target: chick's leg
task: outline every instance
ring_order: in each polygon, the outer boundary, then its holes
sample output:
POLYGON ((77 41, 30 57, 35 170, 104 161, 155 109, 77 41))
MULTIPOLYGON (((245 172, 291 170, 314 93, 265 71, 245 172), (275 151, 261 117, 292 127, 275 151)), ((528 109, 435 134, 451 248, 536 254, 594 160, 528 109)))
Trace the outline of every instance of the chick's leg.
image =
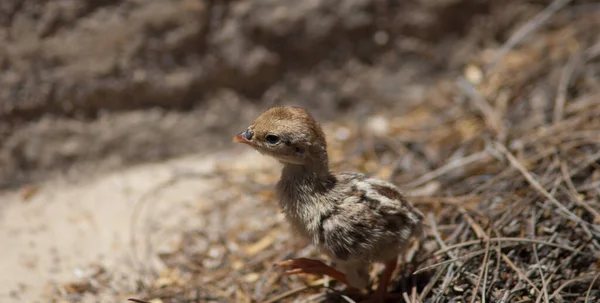
POLYGON ((396 258, 385 263, 385 268, 378 283, 378 287, 373 295, 372 295, 367 299, 359 302, 364 303, 382 303, 389 299, 393 299, 396 303, 401 297, 401 295, 395 294, 387 293, 387 287, 394 271, 396 267, 397 258, 396 258))
POLYGON ((379 281, 378 287, 376 293, 377 294, 381 296, 382 295, 386 293, 387 289, 387 287, 392 277, 394 271, 397 265, 397 261, 397 257, 385 263, 385 268, 379 281))
POLYGON ((294 259, 288 260, 278 263, 279 266, 292 268, 285 271, 284 274, 289 275, 304 273, 308 274, 321 275, 326 275, 347 285, 350 286, 345 274, 331 267, 320 261, 304 258, 294 259))

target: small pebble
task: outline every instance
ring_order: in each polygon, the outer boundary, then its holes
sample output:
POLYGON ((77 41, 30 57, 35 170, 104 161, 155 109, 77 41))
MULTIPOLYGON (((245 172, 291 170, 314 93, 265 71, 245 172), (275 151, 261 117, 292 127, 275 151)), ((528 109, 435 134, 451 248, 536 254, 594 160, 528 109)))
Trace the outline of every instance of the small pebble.
POLYGON ((246 275, 245 274, 244 278, 243 278, 245 282, 249 283, 253 283, 257 281, 260 277, 260 275, 256 273, 250 273, 246 275))
POLYGON ((370 130, 374 135, 379 136, 386 136, 389 131, 389 121, 385 118, 381 116, 373 116, 375 117, 370 117, 367 121, 366 125, 369 131, 370 130))
POLYGON ((378 44, 379 45, 384 45, 388 43, 389 41, 389 35, 387 32, 383 31, 378 31, 374 34, 373 38, 374 42, 378 44))
POLYGON ((480 68, 474 65, 468 65, 466 68, 465 72, 465 76, 468 80, 470 82, 473 84, 477 85, 481 83, 483 79, 483 73, 480 68))
POLYGON ((341 127, 335 132, 335 136, 336 140, 341 141, 345 141, 349 139, 351 134, 350 130, 346 127, 341 127))

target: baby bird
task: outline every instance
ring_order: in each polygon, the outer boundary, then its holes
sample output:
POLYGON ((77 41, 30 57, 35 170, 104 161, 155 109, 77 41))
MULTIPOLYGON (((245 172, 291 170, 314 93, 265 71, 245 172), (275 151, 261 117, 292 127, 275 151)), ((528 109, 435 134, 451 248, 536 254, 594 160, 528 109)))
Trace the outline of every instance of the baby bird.
POLYGON ((357 173, 332 173, 329 168, 325 135, 320 126, 307 111, 297 106, 273 107, 261 115, 244 131, 235 136, 233 141, 246 144, 263 154, 273 157, 283 164, 282 174, 276 188, 280 206, 294 231, 308 239, 334 262, 335 269, 320 261, 302 258, 285 261, 278 264, 290 268, 285 274, 305 273, 329 276, 351 287, 362 289, 368 286, 370 264, 376 262, 384 263, 385 267, 376 294, 384 294, 397 262, 397 257, 406 249, 410 236, 422 233, 423 214, 413 207, 393 184, 357 173))

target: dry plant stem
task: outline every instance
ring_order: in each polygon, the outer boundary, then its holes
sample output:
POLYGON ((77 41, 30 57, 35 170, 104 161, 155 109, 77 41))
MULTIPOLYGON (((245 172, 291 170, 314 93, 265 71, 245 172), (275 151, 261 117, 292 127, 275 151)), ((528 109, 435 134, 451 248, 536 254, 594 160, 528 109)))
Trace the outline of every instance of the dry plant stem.
MULTIPOLYGON (((419 296, 420 301, 423 301, 424 299, 429 293, 433 287, 437 282, 443 273, 445 270, 446 272, 446 268, 442 268, 438 270, 435 275, 423 289, 419 296)), ((417 273, 416 271, 415 274, 417 273)))
POLYGON ((479 152, 460 159, 455 160, 443 166, 432 171, 427 173, 413 181, 405 185, 408 188, 413 188, 422 185, 451 171, 482 160, 491 158, 488 153, 484 151, 485 152, 479 152))
POLYGON ((600 91, 589 95, 583 96, 572 101, 567 104, 565 108, 565 114, 575 114, 580 113, 584 111, 599 105, 598 100, 600 100, 600 91))
POLYGON ((255 301, 263 301, 265 297, 265 293, 264 290, 266 288, 265 285, 270 286, 274 283, 276 276, 271 274, 274 272, 274 269, 275 268, 271 267, 265 271, 262 275, 261 279, 255 284, 255 287, 252 296, 253 297, 255 301), (271 279, 268 278, 271 277, 271 279))
MULTIPOLYGON (((592 166, 593 166, 596 161, 600 159, 600 152, 598 152, 590 157, 586 157, 587 159, 582 163, 580 163, 573 169, 570 172, 568 171, 565 172, 568 179, 570 179, 577 174, 587 167, 592 166)), ((557 185, 556 183, 555 186, 557 185)))
POLYGON ((586 293, 586 297, 585 298, 584 303, 590 302, 592 301, 589 301, 590 294, 593 287, 596 281, 600 275, 600 271, 594 278, 590 284, 586 293))
POLYGON ((599 152, 587 158, 585 162, 580 164, 577 168, 573 169, 569 174, 570 177, 572 177, 576 174, 582 170, 586 167, 590 166, 594 166, 595 162, 597 162, 600 158, 600 150, 599 152))
MULTIPOLYGON (((480 185, 469 193, 469 195, 474 195, 482 192, 493 184, 499 181, 508 177, 514 171, 515 167, 508 167, 485 183, 480 185)), ((555 146, 551 146, 536 154, 528 159, 528 163, 534 163, 554 154, 558 151, 555 146)), ((582 144, 578 142, 569 143, 561 147, 562 151, 567 151, 582 145, 582 144)), ((539 135, 531 138, 523 139, 520 141, 526 142, 527 140, 532 141, 527 144, 531 144, 535 141, 539 139, 539 135)), ((558 126, 562 126, 569 120, 565 120, 558 124, 558 126)), ((581 123, 583 120, 578 117, 577 123, 581 123)), ((558 132, 558 130, 553 130, 551 131, 547 131, 553 133, 558 132)), ((552 129, 553 127, 549 127, 552 129)))
MULTIPOLYGON (((418 274, 429 270, 440 266, 449 264, 457 262, 457 261, 470 259, 485 253, 485 249, 484 249, 469 253, 462 256, 443 261, 424 267, 414 272, 414 274, 418 274)), ((511 247, 509 246, 504 246, 507 247, 511 247)))
MULTIPOLYGON (((582 115, 575 115, 571 118, 562 120, 555 124, 549 126, 545 126, 539 130, 534 132, 530 134, 527 134, 521 138, 523 144, 532 144, 540 141, 546 139, 551 139, 555 138, 556 134, 560 134, 571 130, 587 120, 592 112, 583 112, 582 115)), ((546 157, 547 155, 542 156, 546 157)))
POLYGON ((502 259, 517 273, 520 278, 524 280, 538 293, 540 293, 540 291, 530 279, 510 260, 506 254, 502 254, 502 259))
POLYGON ((478 238, 482 239, 489 240, 489 239, 488 235, 484 232, 483 228, 467 213, 463 210, 461 208, 460 212, 466 219, 470 226, 476 234, 478 238))
POLYGON ((466 203, 478 202, 486 198, 485 195, 474 196, 472 195, 464 195, 466 196, 446 197, 411 197, 411 202, 416 205, 423 204, 445 204, 455 206, 462 209, 466 210, 477 215, 481 217, 485 217, 485 214, 471 206, 466 203))
POLYGON ((467 194, 468 195, 475 195, 481 193, 483 193, 485 189, 489 188, 492 185, 500 180, 505 179, 508 175, 512 173, 513 169, 509 167, 509 168, 505 169, 501 172, 490 179, 484 183, 478 186, 467 194))
POLYGON ((564 7, 572 1, 570 0, 555 0, 547 7, 530 21, 528 22, 512 35, 502 47, 498 53, 495 58, 486 70, 488 73, 492 71, 507 53, 511 50, 527 36, 544 24, 544 23, 558 11, 564 7))
POLYGON ((430 223, 429 223, 432 228, 432 232, 438 244, 444 252, 445 253, 452 259, 457 259, 457 257, 453 254, 445 243, 442 239, 441 235, 439 233, 435 219, 432 213, 429 213, 428 216, 430 223))
POLYGON ((552 302, 555 298, 562 290, 563 289, 573 283, 578 282, 584 281, 589 279, 594 280, 598 275, 599 274, 593 275, 588 274, 588 275, 579 276, 579 277, 566 281, 555 290, 552 294, 549 299, 552 302))
MULTIPOLYGON (((488 241, 497 242, 520 242, 541 244, 563 249, 569 251, 576 253, 580 253, 579 251, 570 247, 562 245, 540 240, 534 239, 520 238, 500 237, 492 238, 488 241)), ((471 245, 481 244, 481 240, 471 240, 473 241, 468 241, 448 246, 435 252, 434 255, 438 255, 446 253, 449 250, 460 248, 471 245)))
POLYGON ((575 70, 581 61, 581 54, 575 54, 571 56, 571 57, 565 67, 563 68, 559 82, 557 96, 555 102, 553 117, 553 123, 556 124, 562 119, 565 105, 567 97, 566 98, 568 88, 571 81, 572 76, 575 70))
MULTIPOLYGON (((512 172, 515 168, 511 166, 507 168, 487 182, 479 186, 469 194, 472 195, 481 192, 488 187, 499 180, 507 178, 512 172)), ((554 146, 550 146, 528 159, 528 163, 534 163, 543 159, 549 156, 558 152, 558 149, 554 146)), ((585 144, 578 142, 571 142, 561 146, 561 150, 564 152, 580 146, 585 144)), ((531 144, 539 138, 538 136, 526 139, 532 141, 527 144, 531 144)), ((561 126, 568 120, 564 120, 557 125, 561 126)), ((549 131, 550 133, 558 132, 558 130, 549 131)), ((582 119, 579 119, 578 123, 582 123, 582 119)), ((521 140, 525 142, 525 139, 521 140)), ((569 174, 573 175, 574 173, 569 174)))
MULTIPOLYGON (((536 245, 534 242, 532 245, 534 257, 538 266, 537 268, 542 281, 542 292, 539 294, 537 300, 536 298, 536 303, 539 302, 539 301, 543 294, 544 301, 545 303, 549 303, 548 294, 546 280, 544 275, 540 266, 541 264, 538 254, 536 245)), ((531 238, 535 240, 536 228, 536 215, 535 210, 532 210, 531 219, 531 238)))
POLYGON ((515 157, 500 143, 495 143, 495 149, 504 154, 511 164, 514 167, 521 172, 521 173, 530 184, 565 214, 567 218, 574 222, 579 224, 583 229, 587 231, 589 236, 593 237, 587 228, 586 222, 571 212, 539 184, 539 183, 515 157))
POLYGON ((462 90, 469 98, 477 109, 483 116, 486 124, 490 129, 494 131, 496 135, 500 138, 504 138, 506 133, 504 129, 501 117, 497 116, 497 111, 484 98, 470 82, 465 79, 461 77, 458 82, 458 85, 462 90))
MULTIPOLYGON (((441 237, 437 228, 437 223, 436 225, 435 219, 432 213, 429 213, 428 216, 429 219, 432 232, 433 233, 436 240, 442 249, 447 248, 447 246, 441 237)), ((446 254, 452 259, 452 263, 456 263, 457 263, 459 267, 463 267, 463 263, 458 260, 463 258, 457 258, 456 255, 448 250, 446 250, 446 254)), ((443 285, 445 285, 444 289, 449 286, 447 280, 448 282, 450 278, 449 273, 449 271, 444 281, 443 285)), ((475 281, 474 281, 469 277, 466 278, 471 281, 472 284, 475 284, 475 281)), ((451 264, 451 269, 453 264, 451 264)))
POLYGON ((342 294, 340 294, 340 297, 345 301, 349 303, 358 303, 347 296, 342 294))
MULTIPOLYGON (((551 282, 556 273, 566 265, 564 264, 570 264, 571 260, 578 254, 576 253, 574 253, 568 258, 562 262, 554 269, 553 273, 549 276, 547 280, 545 281, 546 285, 550 285, 551 282)), ((579 252, 584 249, 584 245, 583 245, 579 247, 577 251, 579 252)))
POLYGON ((411 288, 411 302, 415 303, 420 302, 417 297, 417 289, 416 285, 413 279, 413 284, 411 288))
MULTIPOLYGON (((435 239, 442 249, 446 248, 447 246, 441 237, 438 231, 436 222, 434 217, 432 213, 428 213, 428 218, 430 222, 431 229, 435 239)), ((442 284, 442 293, 448 286, 452 275, 452 271, 454 263, 451 263, 446 275, 442 284)), ((447 249, 446 254, 452 259, 457 259, 455 255, 447 249)), ((435 300, 436 303, 440 299, 439 293, 435 300)))
MULTIPOLYGON (((482 299, 482 303, 484 303, 486 302, 487 286, 488 274, 490 262, 489 261, 489 257, 488 255, 488 259, 486 259, 486 265, 483 269, 483 280, 481 289, 482 299)), ((486 244, 487 245, 489 245, 489 238, 486 244)), ((489 250, 487 247, 486 250, 488 253, 489 254, 489 250)))
MULTIPOLYGON (((480 268, 480 272, 478 278, 475 289, 473 292, 472 296, 471 303, 475 303, 476 297, 476 295, 480 287, 484 274, 487 270, 488 258, 490 246, 489 235, 486 240, 486 244, 484 256, 482 262, 482 264, 480 268)), ((485 282, 484 280, 484 285, 482 290, 481 299, 483 303, 485 303, 485 282)))
MULTIPOLYGON (((496 247, 496 264, 493 275, 493 278, 490 284, 490 285, 494 285, 494 282, 500 279, 500 274, 501 258, 502 242, 498 242, 498 244, 496 247)), ((496 234, 500 233, 496 230, 494 230, 494 233, 496 234)))
POLYGON ((568 171, 565 161, 561 161, 561 165, 560 166, 562 175, 565 182, 567 186, 572 192, 575 202, 579 205, 584 208, 594 216, 594 222, 600 223, 600 213, 592 207, 587 203, 579 198, 577 190, 574 185, 572 181, 571 176, 568 171))
POLYGON ((439 302, 441 295, 445 293, 450 283, 452 278, 454 275, 454 263, 452 263, 446 272, 446 276, 445 276, 441 286, 440 289, 434 300, 434 302, 439 302))
POLYGON ((598 56, 600 56, 600 42, 597 43, 590 47, 584 52, 586 61, 592 60, 593 59, 598 56))
POLYGON ((249 290, 240 282, 236 282, 235 284, 236 288, 235 293, 236 291, 236 297, 238 301, 245 302, 251 302, 252 300, 250 295, 249 294, 249 290))

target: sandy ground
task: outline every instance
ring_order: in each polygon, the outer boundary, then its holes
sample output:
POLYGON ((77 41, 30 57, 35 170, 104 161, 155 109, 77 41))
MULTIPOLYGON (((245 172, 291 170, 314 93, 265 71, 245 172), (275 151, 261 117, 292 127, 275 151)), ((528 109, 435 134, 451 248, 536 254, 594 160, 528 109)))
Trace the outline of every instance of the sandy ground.
MULTIPOLYGON (((196 177, 188 180, 178 181, 176 185, 154 196, 153 203, 138 203, 142 197, 158 185, 172 178, 176 171, 191 171, 201 173, 208 173, 214 170, 221 157, 229 157, 228 165, 244 164, 263 165, 260 159, 268 160, 251 151, 236 155, 217 154, 184 158, 158 164, 144 165, 95 177, 75 183, 68 183, 64 181, 52 181, 41 185, 32 197, 26 200, 22 191, 6 192, 0 196, 3 206, 0 221, 0 242, 3 246, 0 262, 0 302, 45 302, 52 285, 71 281, 101 267, 118 277, 116 287, 131 287, 139 272, 140 263, 135 260, 144 259, 143 267, 160 268, 160 262, 154 259, 155 254, 145 254, 147 246, 143 243, 147 236, 154 250, 169 249, 183 230, 193 229, 200 219, 191 215, 195 209, 201 208, 204 200, 199 198, 214 186, 214 182, 209 178, 196 177), (130 236, 133 230, 137 236, 135 251, 130 236)), ((102 299, 102 294, 95 299, 102 299)))

